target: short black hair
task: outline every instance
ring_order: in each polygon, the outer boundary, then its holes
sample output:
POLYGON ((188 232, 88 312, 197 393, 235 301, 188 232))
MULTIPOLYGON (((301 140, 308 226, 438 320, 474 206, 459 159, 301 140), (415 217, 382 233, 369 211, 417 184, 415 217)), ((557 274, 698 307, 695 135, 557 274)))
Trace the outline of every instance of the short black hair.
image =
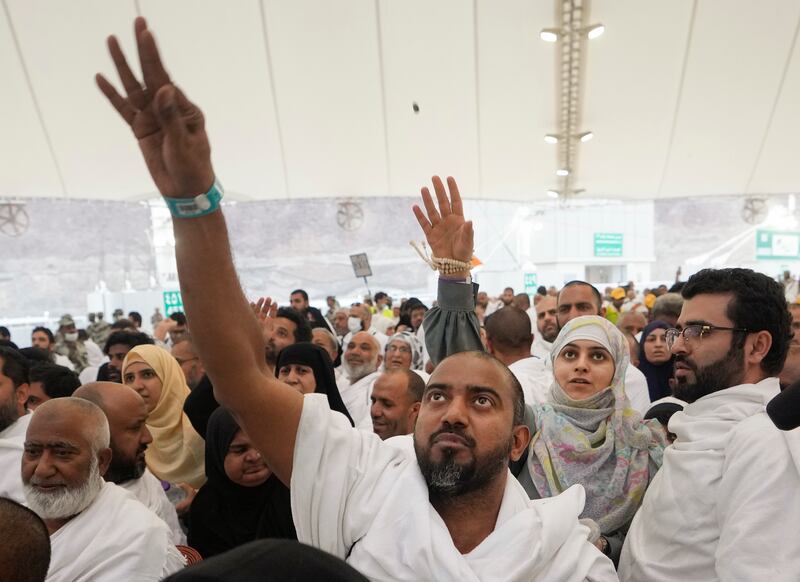
POLYGON ((19 582, 42 582, 46 579, 51 557, 51 546, 48 530, 43 520, 33 511, 10 499, 0 497, 0 537, 3 541, 0 551, 0 568, 5 578, 19 582))
POLYGON ((19 350, 19 348, 17 344, 12 341, 8 339, 0 339, 0 347, 7 347, 15 350, 19 350))
POLYGON ((112 323, 110 326, 110 329, 115 330, 123 330, 133 328, 135 327, 134 323, 131 319, 125 318, 120 318, 112 323))
POLYGON ((169 315, 169 318, 175 321, 180 325, 187 326, 187 319, 184 313, 179 311, 176 311, 169 315))
POLYGON ((131 320, 139 326, 141 326, 143 322, 143 321, 142 317, 140 313, 136 311, 130 311, 127 318, 131 320))
MULTIPOLYGON (((788 310, 783 287, 780 283, 763 274, 742 268, 726 268, 724 269, 704 269, 690 277, 682 291, 683 298, 687 300, 702 294, 733 294, 733 299, 728 303, 726 315, 733 323, 734 327, 746 329, 750 332, 766 331, 770 333, 773 343, 761 363, 762 370, 772 376, 777 375, 783 368, 791 339, 791 316, 788 310)), ((742 334, 738 346, 743 346, 746 336, 742 334)))
POLYGON ((290 295, 300 294, 307 303, 309 301, 309 297, 306 291, 302 289, 297 289, 293 291, 292 291, 290 295))
POLYGON ((579 280, 573 280, 566 283, 558 293, 557 298, 557 302, 560 302, 560 296, 563 291, 569 287, 582 285, 590 288, 593 294, 597 306, 598 316, 602 308, 603 299, 600 293, 595 286, 585 281, 579 280))
POLYGON ((41 332, 46 334, 51 344, 55 342, 54 334, 49 328, 42 326, 37 326, 31 331, 31 336, 37 332, 41 332))
POLYGON ((43 362, 52 363, 51 352, 43 350, 44 349, 33 347, 28 347, 18 350, 32 365, 38 362, 43 362))
POLYGON ((16 389, 23 384, 27 383, 30 370, 30 363, 18 350, 7 346, 0 346, 0 357, 2 364, 0 367, 0 372, 11 380, 14 387, 16 389))
POLYGON ((311 342, 312 338, 312 331, 308 320, 290 307, 280 307, 277 311, 276 316, 287 319, 293 322, 296 327, 294 332, 295 342, 311 342))
POLYGON ((65 367, 50 363, 37 363, 31 367, 29 375, 29 382, 41 382, 44 391, 48 397, 53 398, 70 397, 81 384, 77 374, 65 367))
POLYGON ((108 338, 104 346, 103 351, 106 355, 108 355, 110 347, 121 344, 129 346, 131 348, 141 345, 150 345, 154 344, 154 340, 144 333, 131 331, 114 331, 108 338))
POLYGON ((485 318, 484 327, 488 339, 502 351, 517 350, 524 348, 530 349, 532 341, 532 322, 527 313, 513 306, 507 306, 496 311, 485 318))
POLYGON ((0 326, 0 338, 6 339, 10 339, 11 338, 11 334, 9 328, 4 326, 0 326))
POLYGON ((375 302, 376 302, 389 296, 388 295, 388 294, 384 292, 380 291, 374 295, 374 298, 375 302))

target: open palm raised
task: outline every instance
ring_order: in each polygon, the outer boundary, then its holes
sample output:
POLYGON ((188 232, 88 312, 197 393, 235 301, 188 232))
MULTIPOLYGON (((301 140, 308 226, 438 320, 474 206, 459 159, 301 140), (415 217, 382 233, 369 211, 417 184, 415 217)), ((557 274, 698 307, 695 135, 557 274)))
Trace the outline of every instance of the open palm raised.
POLYGON ((469 263, 473 255, 473 231, 472 222, 464 219, 462 200, 455 179, 451 177, 447 177, 447 186, 449 190, 449 195, 440 177, 434 176, 432 181, 438 204, 438 211, 427 186, 420 189, 425 210, 424 212, 418 205, 414 205, 413 211, 424 233, 433 255, 438 258, 448 258, 469 263))

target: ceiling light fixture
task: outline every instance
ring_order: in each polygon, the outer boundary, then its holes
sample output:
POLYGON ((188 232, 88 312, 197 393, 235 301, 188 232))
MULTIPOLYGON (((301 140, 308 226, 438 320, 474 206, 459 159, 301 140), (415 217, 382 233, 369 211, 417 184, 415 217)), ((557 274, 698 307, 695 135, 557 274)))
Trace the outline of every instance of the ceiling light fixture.
POLYGON ((588 39, 593 39, 597 38, 603 34, 605 30, 605 26, 601 24, 597 24, 586 28, 585 31, 588 39))
POLYGON ((563 169, 560 169, 556 170, 556 175, 562 177, 568 176, 571 172, 567 169, 561 168, 563 169))
POLYGON ((555 134, 546 134, 544 137, 544 141, 549 144, 555 144, 559 143, 559 136, 555 134))
POLYGON ((545 42, 554 43, 558 41, 561 35, 561 31, 559 29, 549 28, 545 28, 540 31, 540 39, 545 42))
POLYGON ((590 141, 594 136, 593 132, 591 131, 587 131, 578 135, 577 138, 583 143, 590 141))
POLYGON ((551 198, 556 199, 559 197, 559 192, 551 189, 547 191, 547 196, 551 198))

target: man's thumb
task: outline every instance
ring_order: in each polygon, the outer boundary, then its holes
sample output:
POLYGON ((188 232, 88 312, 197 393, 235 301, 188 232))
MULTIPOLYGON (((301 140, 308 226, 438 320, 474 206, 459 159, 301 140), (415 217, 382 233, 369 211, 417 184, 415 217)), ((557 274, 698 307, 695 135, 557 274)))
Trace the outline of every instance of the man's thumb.
POLYGON ((177 104, 176 95, 176 89, 173 85, 169 84, 160 88, 155 96, 155 108, 157 116, 163 131, 176 137, 182 134, 184 130, 177 104))

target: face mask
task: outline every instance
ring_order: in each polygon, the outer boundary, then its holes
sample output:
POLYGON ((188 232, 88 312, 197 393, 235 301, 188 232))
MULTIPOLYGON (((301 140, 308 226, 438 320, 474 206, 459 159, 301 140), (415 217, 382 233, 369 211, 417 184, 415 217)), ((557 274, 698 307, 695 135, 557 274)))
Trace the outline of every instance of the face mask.
POLYGON ((74 333, 65 333, 64 336, 65 340, 69 342, 75 342, 78 340, 79 336, 80 335, 76 332, 72 332, 74 333))
POLYGON ((355 333, 362 330, 362 319, 355 317, 348 317, 348 329, 353 333, 355 333))

